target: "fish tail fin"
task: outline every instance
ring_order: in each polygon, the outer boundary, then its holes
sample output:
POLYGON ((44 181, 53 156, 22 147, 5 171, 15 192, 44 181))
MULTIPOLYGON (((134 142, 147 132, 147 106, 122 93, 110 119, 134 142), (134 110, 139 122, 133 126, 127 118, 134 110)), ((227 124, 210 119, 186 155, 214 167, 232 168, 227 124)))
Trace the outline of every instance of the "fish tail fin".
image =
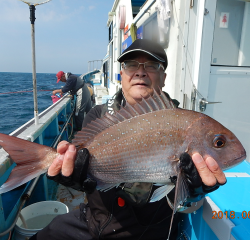
POLYGON ((42 145, 32 142, 15 137, 3 134, 0 133, 0 146, 2 146, 4 150, 8 153, 10 157, 17 165, 12 171, 10 176, 8 180, 0 189, 0 193, 6 192, 11 190, 16 187, 21 185, 38 176, 46 171, 46 165, 44 161, 48 161, 48 156, 53 160, 56 156, 56 150, 47 146, 42 145))
POLYGON ((17 165, 21 165, 35 163, 40 162, 41 164, 43 160, 45 160, 47 154, 50 153, 56 153, 56 150, 50 147, 32 142, 15 137, 3 134, 0 133, 0 146, 2 146, 4 150, 8 153, 11 158, 17 165))
POLYGON ((18 166, 13 169, 8 179, 0 188, 0 194, 7 192, 22 185, 46 172, 46 170, 38 169, 35 168, 37 167, 33 165, 30 165, 26 166, 18 166))

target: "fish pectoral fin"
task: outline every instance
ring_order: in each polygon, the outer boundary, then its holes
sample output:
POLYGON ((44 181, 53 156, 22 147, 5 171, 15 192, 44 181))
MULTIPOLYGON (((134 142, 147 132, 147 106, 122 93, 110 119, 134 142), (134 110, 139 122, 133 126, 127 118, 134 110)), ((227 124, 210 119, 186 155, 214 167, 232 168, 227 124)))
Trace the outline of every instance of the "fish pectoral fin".
POLYGON ((155 183, 152 185, 157 186, 158 186, 158 187, 166 185, 167 184, 159 183, 155 183))
POLYGON ((167 196, 168 193, 174 188, 174 184, 167 184, 169 185, 165 185, 160 187, 156 189, 151 197, 150 202, 154 202, 158 201, 167 196))
POLYGON ((177 207, 185 201, 189 195, 189 190, 188 186, 187 181, 183 172, 180 171, 180 172, 177 177, 176 188, 175 193, 174 208, 174 212, 176 212, 177 207))
POLYGON ((108 183, 98 182, 97 185, 96 189, 100 191, 105 191, 105 192, 111 189, 119 186, 120 184, 121 183, 116 184, 112 183, 108 183))
POLYGON ((184 173, 180 170, 178 174, 175 189, 175 195, 174 202, 173 211, 170 224, 168 238, 168 240, 171 232, 171 231, 174 215, 176 213, 177 209, 178 206, 184 202, 187 198, 189 194, 189 191, 186 179, 184 173))

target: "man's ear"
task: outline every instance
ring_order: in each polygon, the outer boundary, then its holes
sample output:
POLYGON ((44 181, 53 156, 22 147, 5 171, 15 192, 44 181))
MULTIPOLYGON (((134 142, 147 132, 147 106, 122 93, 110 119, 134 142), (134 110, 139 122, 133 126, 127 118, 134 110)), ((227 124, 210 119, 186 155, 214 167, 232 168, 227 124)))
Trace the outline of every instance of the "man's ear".
POLYGON ((161 79, 161 87, 163 88, 165 85, 165 81, 167 74, 165 72, 161 79))

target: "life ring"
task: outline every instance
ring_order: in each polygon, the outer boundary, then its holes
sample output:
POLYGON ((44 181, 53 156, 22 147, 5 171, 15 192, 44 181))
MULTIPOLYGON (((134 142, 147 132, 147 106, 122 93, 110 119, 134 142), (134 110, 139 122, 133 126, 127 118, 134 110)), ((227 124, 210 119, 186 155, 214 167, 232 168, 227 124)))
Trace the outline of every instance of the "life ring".
POLYGON ((120 29, 124 29, 125 28, 126 16, 126 6, 122 6, 124 5, 120 6, 119 7, 119 27, 120 29))

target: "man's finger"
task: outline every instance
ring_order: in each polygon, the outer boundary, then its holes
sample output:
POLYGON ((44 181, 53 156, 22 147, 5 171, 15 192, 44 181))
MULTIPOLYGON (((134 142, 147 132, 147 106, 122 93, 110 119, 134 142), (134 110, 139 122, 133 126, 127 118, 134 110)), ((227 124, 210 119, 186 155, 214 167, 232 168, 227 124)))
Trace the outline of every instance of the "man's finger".
MULTIPOLYGON (((217 180, 214 174, 211 172, 206 163, 202 157, 199 153, 195 153, 192 155, 192 159, 202 180, 203 183, 208 186, 214 186, 217 182, 217 180)), ((216 164, 218 165, 217 162, 216 164)))
POLYGON ((67 177, 68 176, 69 176, 73 173, 75 158, 76 160, 76 149, 74 145, 70 144, 65 154, 62 166, 62 170, 61 171, 63 175, 67 177))
POLYGON ((60 154, 64 154, 67 150, 70 145, 70 143, 66 141, 61 141, 57 146, 57 152, 60 154))
POLYGON ((226 178, 225 175, 221 169, 216 161, 211 157, 207 157, 205 160, 206 163, 209 169, 214 175, 218 182, 218 183, 223 184, 226 182, 226 178))
POLYGON ((58 155, 54 161, 52 163, 48 170, 48 173, 46 173, 50 176, 55 176, 61 172, 62 165, 63 163, 64 155, 58 155))

